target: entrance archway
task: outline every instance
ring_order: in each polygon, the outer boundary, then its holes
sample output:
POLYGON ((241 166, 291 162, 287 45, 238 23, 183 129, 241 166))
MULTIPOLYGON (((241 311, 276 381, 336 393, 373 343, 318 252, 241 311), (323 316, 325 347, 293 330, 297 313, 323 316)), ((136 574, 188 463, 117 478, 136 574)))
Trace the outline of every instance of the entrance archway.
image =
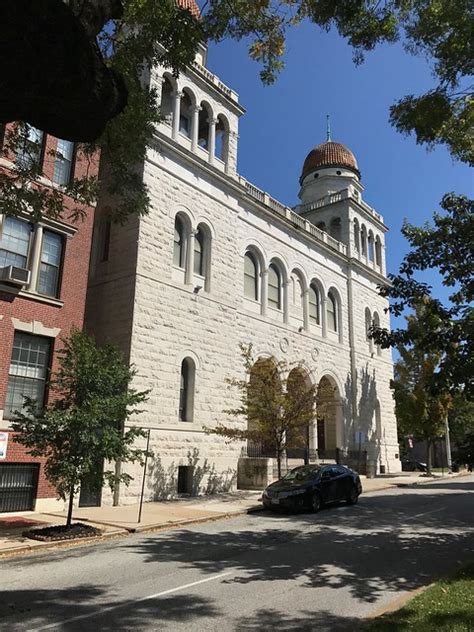
MULTIPOLYGON (((274 398, 271 392, 278 392, 281 388, 281 383, 276 362, 271 358, 260 358, 254 364, 251 369, 249 378, 248 399, 248 410, 247 427, 248 431, 256 433, 256 437, 247 439, 247 455, 255 457, 265 456, 270 457, 274 457, 276 453, 276 449, 275 445, 272 441, 259 439, 258 435, 262 425, 266 425, 267 419, 261 419, 264 409, 262 405, 262 399, 268 398, 271 402, 274 398)), ((265 410, 265 415, 269 412, 265 410)))
POLYGON ((318 385, 316 411, 316 422, 317 446, 319 458, 336 458, 336 449, 342 447, 341 399, 338 387, 334 380, 329 376, 323 376, 318 385))
MULTIPOLYGON (((287 458, 294 458, 303 459, 309 463, 310 433, 310 427, 304 423, 301 427, 296 427, 291 430, 286 432, 286 448, 287 458)), ((300 367, 295 367, 290 372, 287 379, 287 396, 295 398, 295 404, 303 400, 304 394, 309 392, 312 387, 311 381, 305 370, 300 367)), ((309 409, 305 411, 301 411, 302 418, 306 417, 306 413, 309 409)), ((313 404, 310 409, 313 410, 313 404)))

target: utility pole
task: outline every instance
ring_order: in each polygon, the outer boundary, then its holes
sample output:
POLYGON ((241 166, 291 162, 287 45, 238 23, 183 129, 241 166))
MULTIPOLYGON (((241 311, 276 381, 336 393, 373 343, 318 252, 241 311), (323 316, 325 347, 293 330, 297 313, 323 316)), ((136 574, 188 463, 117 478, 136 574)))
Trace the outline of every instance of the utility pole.
POLYGON ((446 413, 445 420, 445 433, 446 451, 447 465, 448 469, 448 473, 452 473, 452 460, 451 453, 450 434, 449 427, 448 416, 446 413))

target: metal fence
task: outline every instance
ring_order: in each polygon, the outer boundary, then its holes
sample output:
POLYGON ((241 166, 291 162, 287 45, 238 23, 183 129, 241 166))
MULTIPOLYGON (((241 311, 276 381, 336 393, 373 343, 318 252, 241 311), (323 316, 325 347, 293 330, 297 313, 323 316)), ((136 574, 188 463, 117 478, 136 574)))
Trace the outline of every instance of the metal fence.
MULTIPOLYGON (((329 461, 344 465, 351 468, 364 475, 367 473, 367 452, 364 450, 358 450, 342 449, 338 448, 330 450, 322 450, 320 449, 312 450, 305 448, 287 448, 283 454, 285 459, 299 459, 306 463, 322 462, 329 461)), ((249 444, 241 449, 241 457, 266 458, 277 459, 277 452, 275 447, 258 444, 249 444)))

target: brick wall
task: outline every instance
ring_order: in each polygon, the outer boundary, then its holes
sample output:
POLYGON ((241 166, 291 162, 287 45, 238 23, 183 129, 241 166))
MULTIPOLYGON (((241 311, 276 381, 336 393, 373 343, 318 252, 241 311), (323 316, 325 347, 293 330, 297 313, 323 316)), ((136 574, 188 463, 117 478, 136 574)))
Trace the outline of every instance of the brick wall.
MULTIPOLYGON (((40 322, 43 327, 61 330, 53 344, 52 371, 58 366, 56 352, 60 344, 60 338, 67 335, 73 326, 82 328, 84 315, 94 213, 94 207, 84 207, 85 214, 84 219, 72 225, 65 212, 64 223, 75 226, 77 232, 71 237, 67 237, 64 242, 63 264, 59 298, 60 303, 56 301, 48 301, 27 293, 21 296, 0 289, 0 412, 4 408, 8 379, 8 374, 15 331, 12 317, 25 323, 40 322)), ((42 465, 45 460, 31 457, 23 446, 14 442, 7 420, 0 421, 0 430, 9 431, 9 440, 5 462, 36 462, 42 465)), ((85 174, 92 175, 97 174, 98 160, 89 161, 79 154, 74 165, 74 173, 77 178, 85 174)), ((52 178, 55 159, 48 155, 49 150, 56 148, 56 139, 47 135, 45 142, 43 169, 45 177, 52 178)), ((56 496, 54 490, 45 479, 43 466, 41 465, 37 498, 48 498, 56 496)), ((66 210, 76 206, 71 199, 65 196, 66 210)))

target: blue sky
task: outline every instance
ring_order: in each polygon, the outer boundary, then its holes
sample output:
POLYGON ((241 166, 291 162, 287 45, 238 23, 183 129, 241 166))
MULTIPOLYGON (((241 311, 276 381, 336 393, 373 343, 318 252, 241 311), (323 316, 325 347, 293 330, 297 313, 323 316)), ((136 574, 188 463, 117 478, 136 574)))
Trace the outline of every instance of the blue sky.
MULTIPOLYGON (((245 44, 228 41, 209 47, 208 67, 239 94, 240 102, 248 110, 240 120, 239 171, 249 180, 281 201, 292 206, 297 203, 298 181, 304 159, 312 147, 325 140, 326 114, 331 114, 332 140, 346 144, 355 154, 362 174, 366 201, 383 215, 390 230, 387 236, 387 263, 389 271, 395 272, 408 247, 399 231, 404 217, 417 226, 430 219, 444 193, 452 191, 472 196, 474 186, 471 170, 461 163, 453 161, 446 148, 440 147, 430 152, 416 144, 413 137, 405 137, 396 132, 388 122, 389 106, 402 96, 420 93, 435 85, 426 60, 407 55, 400 45, 383 46, 368 54, 364 64, 357 67, 353 64, 351 48, 335 33, 322 33, 315 26, 304 24, 291 31, 287 44, 286 67, 272 87, 264 87, 259 80, 259 65, 249 59, 245 44)), ((427 281, 433 284, 436 294, 446 296, 435 274, 428 274, 427 281)))

